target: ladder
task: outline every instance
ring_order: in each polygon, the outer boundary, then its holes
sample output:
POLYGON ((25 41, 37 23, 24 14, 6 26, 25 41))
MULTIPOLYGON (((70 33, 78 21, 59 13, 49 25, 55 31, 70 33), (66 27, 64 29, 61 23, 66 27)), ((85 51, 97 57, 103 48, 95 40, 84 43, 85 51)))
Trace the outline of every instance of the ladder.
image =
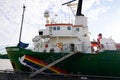
POLYGON ((77 53, 75 52, 70 52, 70 53, 54 61, 50 63, 46 66, 36 71, 32 74, 29 76, 31 77, 35 76, 37 73, 40 73, 49 68, 58 63, 62 61, 75 54, 77 53))

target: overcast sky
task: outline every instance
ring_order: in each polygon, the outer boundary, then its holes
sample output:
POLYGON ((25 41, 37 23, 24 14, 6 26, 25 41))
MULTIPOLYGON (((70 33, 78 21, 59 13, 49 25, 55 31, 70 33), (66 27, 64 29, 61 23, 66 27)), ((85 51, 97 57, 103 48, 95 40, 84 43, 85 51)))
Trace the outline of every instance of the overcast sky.
MULTIPOLYGON (((50 13, 53 18, 54 13, 55 14, 57 14, 59 18, 65 18, 63 17, 67 15, 67 18, 69 18, 69 13, 71 12, 69 8, 66 6, 62 6, 61 4, 69 0, 0 0, 0 46, 7 45, 13 45, 18 43, 19 37, 19 32, 21 24, 22 13, 23 5, 24 3, 26 6, 24 22, 23 26, 22 39, 21 39, 23 42, 30 43, 32 42, 32 38, 36 35, 38 35, 38 30, 42 28, 46 28, 44 27, 45 23, 44 12, 45 10, 49 10, 50 13)), ((116 42, 120 42, 120 4, 119 6, 120 0, 83 0, 83 7, 82 12, 87 18, 88 16, 88 24, 89 30, 91 33, 91 40, 97 38, 98 33, 102 33, 104 38, 105 37, 107 38, 112 37, 116 42)), ((72 13, 70 14, 71 16, 72 14, 72 13)))

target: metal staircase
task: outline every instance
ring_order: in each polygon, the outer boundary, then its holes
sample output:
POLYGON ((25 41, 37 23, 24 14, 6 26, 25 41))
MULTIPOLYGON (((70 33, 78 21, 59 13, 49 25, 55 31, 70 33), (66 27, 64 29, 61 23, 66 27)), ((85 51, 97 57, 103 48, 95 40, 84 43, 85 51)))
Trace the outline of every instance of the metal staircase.
POLYGON ((71 52, 61 57, 54 61, 50 63, 46 66, 38 70, 37 70, 32 74, 29 76, 32 77, 34 76, 38 73, 40 73, 49 68, 58 63, 62 61, 75 54, 77 52, 71 52))

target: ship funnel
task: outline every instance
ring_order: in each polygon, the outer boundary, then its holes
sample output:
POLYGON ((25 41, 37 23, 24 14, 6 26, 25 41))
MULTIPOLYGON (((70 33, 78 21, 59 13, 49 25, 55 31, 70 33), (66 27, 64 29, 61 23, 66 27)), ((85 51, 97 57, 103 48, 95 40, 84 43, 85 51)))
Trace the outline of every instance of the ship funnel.
POLYGON ((82 13, 82 4, 83 0, 79 0, 78 3, 77 9, 76 16, 84 16, 82 13))

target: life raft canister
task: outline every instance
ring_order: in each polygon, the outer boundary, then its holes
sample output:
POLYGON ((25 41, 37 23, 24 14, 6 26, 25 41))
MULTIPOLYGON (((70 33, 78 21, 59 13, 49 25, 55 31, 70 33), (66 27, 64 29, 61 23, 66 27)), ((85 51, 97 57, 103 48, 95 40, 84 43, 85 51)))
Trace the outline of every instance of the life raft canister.
POLYGON ((63 46, 63 44, 61 43, 57 43, 57 45, 56 46, 60 48, 64 47, 63 46))
POLYGON ((63 43, 57 43, 56 45, 62 52, 63 50, 63 43))

